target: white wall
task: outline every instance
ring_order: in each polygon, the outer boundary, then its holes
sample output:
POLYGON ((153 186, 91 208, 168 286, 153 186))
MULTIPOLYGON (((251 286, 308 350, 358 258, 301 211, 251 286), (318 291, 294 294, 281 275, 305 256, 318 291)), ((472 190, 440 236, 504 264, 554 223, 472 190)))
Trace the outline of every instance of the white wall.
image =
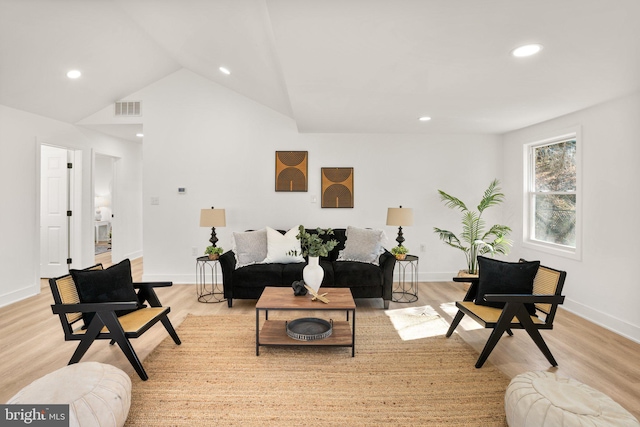
POLYGON ((640 247, 634 237, 640 235, 640 200, 638 186, 640 182, 640 92, 632 95, 505 135, 504 140, 505 178, 508 203, 504 215, 513 220, 515 235, 522 236, 523 145, 556 135, 569 127, 580 126, 582 133, 581 145, 583 190, 580 203, 582 212, 582 251, 580 261, 524 248, 518 241, 513 252, 514 256, 541 260, 544 264, 567 271, 564 308, 639 342, 640 338, 640 310, 636 307, 640 297, 640 286, 635 274, 640 256, 640 247))
POLYGON ((181 70, 131 96, 144 102, 144 232, 145 280, 172 280, 177 283, 195 283, 195 261, 192 248, 200 255, 208 244, 211 229, 199 228, 199 209, 213 207, 226 209, 227 227, 217 229, 220 247, 231 249, 231 232, 264 227, 289 228, 301 223, 309 227, 345 227, 349 225, 385 229, 389 240, 388 247, 394 246, 397 228, 385 226, 387 208, 401 206, 414 208, 415 226, 404 227, 405 245, 420 257, 420 280, 447 280, 466 264, 462 252, 444 246, 431 230, 435 226, 459 229, 459 215, 445 208, 439 200, 436 189, 441 188, 476 204, 491 179, 500 178, 502 167, 502 145, 499 137, 491 135, 458 135, 436 136, 419 135, 299 134, 291 119, 185 70, 181 70), (320 167, 354 167, 355 207, 351 209, 322 209, 320 202, 320 167), (283 193, 274 191, 275 153, 279 150, 309 151, 308 193, 283 193), (177 194, 178 187, 187 187, 186 195, 177 194), (151 205, 151 197, 159 197, 160 205, 151 205), (426 252, 419 252, 421 242, 427 245, 426 252), (317 198, 318 203, 311 203, 312 195, 317 198))
POLYGON ((120 158, 116 164, 120 212, 119 224, 122 232, 119 254, 114 253, 114 257, 137 257, 142 255, 142 208, 141 203, 142 185, 141 156, 142 152, 140 144, 122 140, 82 128, 0 105, 0 180, 2 187, 2 208, 0 212, 0 224, 4 225, 0 242, 0 307, 40 292, 39 267, 39 181, 39 148, 41 143, 81 151, 82 169, 82 208, 80 213, 82 232, 79 256, 74 258, 72 268, 81 268, 91 265, 94 259, 93 236, 92 159, 95 152, 120 158))

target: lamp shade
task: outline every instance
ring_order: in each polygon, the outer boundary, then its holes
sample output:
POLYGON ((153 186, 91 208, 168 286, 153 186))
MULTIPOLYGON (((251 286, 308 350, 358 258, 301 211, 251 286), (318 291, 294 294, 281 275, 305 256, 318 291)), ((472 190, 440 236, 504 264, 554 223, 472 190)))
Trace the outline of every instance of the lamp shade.
POLYGON ((387 220, 386 224, 393 226, 409 226, 413 224, 413 212, 411 208, 404 208, 400 207, 398 208, 388 208, 387 216, 387 220))
POLYGON ((225 209, 216 209, 212 208, 210 209, 202 209, 200 217, 200 227, 222 227, 226 226, 225 209))

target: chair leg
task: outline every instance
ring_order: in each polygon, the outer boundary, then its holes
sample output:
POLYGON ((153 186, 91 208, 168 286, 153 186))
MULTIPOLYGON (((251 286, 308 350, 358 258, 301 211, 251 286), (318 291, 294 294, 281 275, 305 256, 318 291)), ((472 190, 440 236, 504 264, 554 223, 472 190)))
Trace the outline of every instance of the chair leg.
POLYGON ((509 336, 513 336, 513 333, 511 329, 509 328, 508 327, 506 331, 509 336))
POLYGON ((78 363, 93 343, 95 339, 99 334, 103 326, 103 324, 97 316, 91 321, 91 322, 84 335, 77 347, 68 364, 71 365, 71 364, 78 363))
POLYGON ((522 310, 520 310, 515 314, 520 322, 529 335, 547 359, 552 366, 555 367, 558 365, 556 361, 545 342, 538 329, 534 324, 525 308, 522 305, 522 310))
POLYGON ((107 313, 97 313, 97 315, 101 317, 105 325, 108 329, 113 339, 119 346, 139 376, 144 382, 149 378, 141 363, 130 342, 126 337, 124 332, 114 312, 109 312, 107 313))
POLYGON ((509 326, 514 316, 517 311, 518 307, 511 304, 506 304, 498 321, 486 343, 475 365, 476 368, 481 368, 492 351, 495 347, 505 331, 510 330, 509 326))
POLYGON ((459 309, 453 320, 446 334, 446 337, 449 338, 452 334, 464 316, 466 314, 460 310, 459 309))
POLYGON ((162 323, 169 334, 177 345, 181 345, 181 341, 171 323, 169 319, 166 316, 161 319, 162 323))

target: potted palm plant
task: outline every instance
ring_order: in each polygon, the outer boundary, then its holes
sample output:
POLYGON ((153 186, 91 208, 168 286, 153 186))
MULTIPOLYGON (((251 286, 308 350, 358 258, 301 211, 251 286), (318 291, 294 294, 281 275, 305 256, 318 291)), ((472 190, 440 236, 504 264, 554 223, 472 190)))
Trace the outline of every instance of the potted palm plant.
POLYGON ((474 275, 478 273, 477 256, 487 254, 507 254, 513 241, 507 238, 511 231, 509 226, 497 224, 492 226, 487 230, 482 215, 487 208, 500 204, 504 201, 504 195, 499 187, 499 181, 495 178, 485 191, 476 211, 470 209, 459 199, 439 189, 440 198, 448 208, 461 210, 462 214, 462 232, 459 237, 450 231, 434 227, 434 231, 445 244, 463 251, 466 257, 468 274, 474 275))

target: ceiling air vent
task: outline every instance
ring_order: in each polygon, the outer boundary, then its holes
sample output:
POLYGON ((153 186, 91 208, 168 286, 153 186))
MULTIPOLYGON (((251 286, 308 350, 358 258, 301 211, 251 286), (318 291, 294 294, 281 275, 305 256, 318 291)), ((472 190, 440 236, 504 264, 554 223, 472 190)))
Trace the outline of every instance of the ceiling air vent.
POLYGON ((120 101, 115 103, 115 116, 141 116, 141 101, 120 101))

